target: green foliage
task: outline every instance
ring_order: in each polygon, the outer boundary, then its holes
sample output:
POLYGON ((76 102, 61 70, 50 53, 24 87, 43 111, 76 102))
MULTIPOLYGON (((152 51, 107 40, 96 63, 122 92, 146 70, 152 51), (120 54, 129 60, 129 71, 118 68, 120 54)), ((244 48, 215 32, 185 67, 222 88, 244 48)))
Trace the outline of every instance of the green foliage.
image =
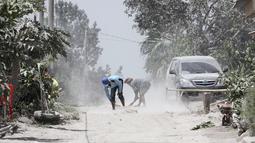
POLYGON ((250 124, 250 134, 251 136, 255 136, 255 88, 253 87, 251 88, 250 89, 247 96, 245 100, 244 109, 244 115, 250 124))
POLYGON ((2 0, 0 3, 0 14, 1 12, 0 19, 0 29, 5 28, 9 28, 16 25, 16 24, 19 20, 21 18, 26 15, 30 14, 39 10, 42 10, 42 6, 40 4, 44 0, 2 0))
POLYGON ((25 67, 21 69, 21 73, 20 77, 19 84, 16 94, 16 97, 14 101, 15 108, 17 112, 22 113, 22 110, 26 110, 26 114, 33 114, 33 112, 37 110, 41 110, 42 106, 41 100, 44 95, 47 100, 50 109, 52 109, 54 105, 55 101, 59 95, 60 94, 58 85, 54 85, 54 79, 46 72, 44 71, 48 68, 46 63, 40 63, 33 67, 25 67))
POLYGON ((176 24, 185 25, 188 17, 188 4, 180 0, 145 0, 140 1, 134 0, 124 0, 124 4, 127 8, 126 12, 130 17, 134 15, 134 21, 135 21, 137 25, 136 26, 141 33, 145 34, 152 31, 156 33, 162 33, 160 32, 170 31, 169 27, 171 27, 176 24))
POLYGON ((69 45, 66 39, 68 35, 62 31, 55 29, 51 30, 50 28, 42 26, 38 23, 34 21, 20 19, 27 14, 34 12, 32 4, 26 1, 11 1, 13 0, 7 2, 1 3, 0 9, 1 13, 0 16, 3 17, 0 21, 1 21, 0 34, 0 60, 6 65, 8 65, 7 70, 11 71, 11 69, 18 68, 13 66, 14 64, 29 65, 38 62, 49 55, 56 59, 58 54, 66 56, 65 47, 69 45))
POLYGON ((255 47, 254 44, 251 44, 246 47, 242 49, 238 50, 234 48, 227 47, 225 47, 230 49, 228 51, 231 56, 227 57, 233 62, 229 62, 229 67, 233 70, 226 75, 225 74, 224 83, 225 83, 228 90, 227 94, 228 92, 229 101, 234 102, 234 105, 237 110, 241 111, 242 105, 242 101, 245 97, 246 96, 249 89, 254 83, 255 79, 255 73, 254 75, 255 69, 255 65, 254 61, 255 57, 255 50, 254 52, 255 47))
POLYGON ((15 26, 15 25, 18 21, 18 19, 23 17, 23 16, 31 13, 35 11, 32 4, 27 2, 24 0, 18 0, 20 1, 14 0, 5 0, 0 2, 0 10, 1 16, 0 21, 1 29, 3 28, 15 26))
POLYGON ((232 71, 225 76, 224 81, 225 84, 227 88, 227 92, 228 100, 234 103, 234 109, 238 111, 240 111, 242 110, 242 106, 243 102, 242 101, 245 97, 247 94, 248 90, 253 84, 253 82, 255 78, 255 76, 250 74, 246 74, 244 73, 244 69, 242 68, 243 69, 239 70, 232 71))
POLYGON ((0 79, 5 80, 7 79, 5 78, 7 78, 5 73, 6 67, 4 63, 2 62, 0 62, 0 79))
POLYGON ((31 60, 36 60, 40 61, 41 60, 46 56, 50 55, 54 58, 57 58, 57 55, 60 54, 66 57, 65 46, 69 44, 66 40, 66 38, 67 34, 59 30, 55 29, 56 30, 51 30, 50 28, 41 26, 39 23, 28 20, 27 20, 18 27, 16 27, 10 28, 0 32, 0 39, 2 42, 0 43, 1 49, 1 51, 4 51, 0 58, 4 61, 8 60, 10 62, 15 62, 11 59, 15 59, 17 58, 25 62, 31 62, 31 60))
POLYGON ((146 63, 145 67, 148 73, 152 73, 153 77, 158 77, 158 73, 163 74, 172 58, 175 56, 190 55, 211 55, 218 59, 220 63, 226 65, 228 64, 235 65, 238 60, 239 63, 238 57, 233 56, 233 50, 242 53, 244 49, 252 43, 253 41, 247 33, 253 29, 254 20, 245 18, 240 12, 232 8, 234 4, 234 1, 224 0, 190 0, 186 2, 179 0, 170 1, 160 0, 141 1, 131 0, 125 0, 124 4, 127 6, 127 14, 134 16, 134 20, 136 23, 136 28, 147 37, 142 46, 141 49, 142 54, 146 55, 146 63), (160 46, 165 41, 169 41, 166 46, 160 46), (159 19, 163 16, 163 20, 159 19))
POLYGON ((15 95, 14 102, 15 111, 24 114, 33 114, 34 111, 42 109, 41 108, 41 99, 40 94, 41 96, 40 89, 40 84, 37 80, 39 77, 38 73, 38 69, 37 71, 35 67, 33 68, 31 68, 21 69, 21 73, 19 82, 19 86, 16 89, 15 95), (26 111, 25 113, 23 112, 26 111))
POLYGON ((190 130, 196 130, 206 128, 210 128, 215 126, 214 123, 210 122, 212 121, 209 121, 205 122, 200 123, 202 124, 197 125, 190 130))
POLYGON ((5 0, 0 2, 0 69, 0 73, 4 75, 8 75, 10 80, 15 86, 15 96, 14 96, 16 111, 22 112, 23 109, 27 109, 30 113, 34 110, 39 109, 40 105, 40 85, 38 81, 38 69, 36 69, 37 64, 43 60, 48 60, 50 56, 52 59, 56 59, 59 55, 66 56, 66 49, 69 45, 69 42, 67 42, 68 34, 60 30, 56 29, 51 29, 47 27, 40 25, 38 22, 26 19, 24 17, 38 10, 42 10, 41 2, 44 0, 5 0))

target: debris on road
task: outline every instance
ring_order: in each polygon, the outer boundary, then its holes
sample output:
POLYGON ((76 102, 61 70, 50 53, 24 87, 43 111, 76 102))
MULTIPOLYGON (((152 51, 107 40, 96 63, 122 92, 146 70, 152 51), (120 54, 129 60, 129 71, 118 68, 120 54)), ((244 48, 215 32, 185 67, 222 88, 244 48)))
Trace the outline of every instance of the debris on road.
POLYGON ((55 124, 59 124, 63 119, 61 114, 55 111, 41 112, 43 111, 36 111, 35 110, 34 115, 35 120, 41 123, 46 123, 55 124))
POLYGON ((13 133, 17 132, 18 126, 15 124, 0 124, 0 138, 3 138, 6 134, 10 133, 11 134, 15 134, 13 133))
POLYGON ((27 117, 21 116, 23 117, 19 117, 17 120, 22 123, 29 124, 33 124, 33 121, 27 117))
POLYGON ((57 101, 54 105, 53 109, 63 115, 63 119, 66 120, 78 120, 80 119, 79 112, 74 108, 69 105, 63 104, 58 102, 57 101))
POLYGON ((197 125, 190 130, 196 130, 204 128, 208 128, 216 126, 213 124, 215 123, 210 122, 212 121, 209 121, 205 122, 200 123, 202 124, 197 125))

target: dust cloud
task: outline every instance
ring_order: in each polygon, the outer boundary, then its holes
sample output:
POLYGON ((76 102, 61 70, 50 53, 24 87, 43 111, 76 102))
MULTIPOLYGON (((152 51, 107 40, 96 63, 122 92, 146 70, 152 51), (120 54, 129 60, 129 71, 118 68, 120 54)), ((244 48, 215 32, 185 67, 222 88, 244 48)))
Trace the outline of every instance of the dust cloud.
POLYGON ((103 74, 99 71, 95 71, 94 69, 89 69, 81 68, 81 65, 77 63, 75 64, 70 65, 70 63, 66 62, 65 61, 60 59, 56 65, 55 64, 55 69, 57 74, 55 75, 59 82, 62 89, 62 94, 59 100, 67 104, 75 106, 93 106, 102 104, 104 101, 104 93, 100 80, 103 74))
MULTIPOLYGON (((187 108, 184 105, 180 100, 176 97, 175 92, 168 92, 166 96, 166 91, 164 82, 160 82, 162 83, 152 83, 151 87, 145 95, 146 105, 146 106, 141 105, 143 106, 136 108, 139 109, 139 112, 146 112, 150 113, 153 112, 157 113, 170 112, 179 113, 184 112, 188 112, 187 108)), ((127 104, 127 105, 132 102, 134 97, 134 93, 132 89, 128 85, 124 84, 124 94, 127 104)), ((134 106, 138 104, 138 100, 134 105, 134 106)), ((118 105, 118 103, 119 101, 116 100, 118 105)))
POLYGON ((187 109, 184 105, 176 96, 176 92, 172 92, 168 91, 166 94, 166 88, 164 83, 156 83, 158 84, 153 83, 145 98, 146 98, 147 104, 145 108, 143 110, 146 112, 185 112, 187 111, 187 109))
MULTIPOLYGON (((57 79, 65 79, 61 81, 63 88, 63 97, 61 97, 61 100, 71 105, 78 106, 85 106, 98 107, 98 111, 102 110, 111 110, 111 105, 104 92, 103 87, 100 82, 101 76, 96 74, 93 72, 89 72, 87 76, 85 72, 80 73, 75 70, 76 68, 71 69, 63 66, 63 63, 62 66, 58 68, 58 72, 57 79), (65 76, 68 72, 69 76, 65 76)), ((175 92, 169 92, 166 96, 166 90, 164 82, 153 83, 147 93, 145 94, 146 106, 136 107, 129 107, 128 105, 133 101, 134 97, 134 93, 131 87, 124 83, 123 95, 124 94, 126 105, 128 107, 121 108, 117 106, 117 110, 127 109, 130 108, 134 108, 140 112, 175 112, 173 113, 180 112, 187 112, 187 108, 185 108, 184 104, 180 100, 176 98, 175 92)), ((116 95, 116 104, 121 106, 121 103, 116 95)), ((138 99, 134 106, 139 103, 138 99)), ((75 67, 75 65, 72 66, 75 67)))

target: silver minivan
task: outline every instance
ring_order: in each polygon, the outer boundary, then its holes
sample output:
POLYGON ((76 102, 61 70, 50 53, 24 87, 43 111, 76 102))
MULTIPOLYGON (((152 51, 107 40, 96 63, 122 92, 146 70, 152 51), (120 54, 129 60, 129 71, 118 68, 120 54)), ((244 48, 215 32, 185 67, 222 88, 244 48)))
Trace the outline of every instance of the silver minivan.
MULTIPOLYGON (((225 87, 220 79, 220 77, 223 73, 223 72, 219 64, 213 57, 207 56, 185 56, 183 57, 177 57, 173 58, 167 71, 166 80, 166 85, 168 89, 217 89, 221 89, 225 87)), ((192 95, 197 95, 197 93, 195 92, 190 92, 187 94, 192 95)), ((224 72, 228 70, 226 68, 224 72)))

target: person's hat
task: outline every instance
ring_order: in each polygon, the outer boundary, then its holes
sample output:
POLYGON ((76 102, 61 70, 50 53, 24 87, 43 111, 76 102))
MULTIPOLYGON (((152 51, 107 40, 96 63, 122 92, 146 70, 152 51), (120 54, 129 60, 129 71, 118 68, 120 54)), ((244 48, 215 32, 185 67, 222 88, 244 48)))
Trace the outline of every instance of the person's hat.
POLYGON ((129 78, 125 79, 124 83, 127 83, 128 84, 132 82, 134 80, 132 78, 129 78))
POLYGON ((109 84, 109 81, 107 77, 103 77, 102 80, 102 84, 107 85, 109 84))

